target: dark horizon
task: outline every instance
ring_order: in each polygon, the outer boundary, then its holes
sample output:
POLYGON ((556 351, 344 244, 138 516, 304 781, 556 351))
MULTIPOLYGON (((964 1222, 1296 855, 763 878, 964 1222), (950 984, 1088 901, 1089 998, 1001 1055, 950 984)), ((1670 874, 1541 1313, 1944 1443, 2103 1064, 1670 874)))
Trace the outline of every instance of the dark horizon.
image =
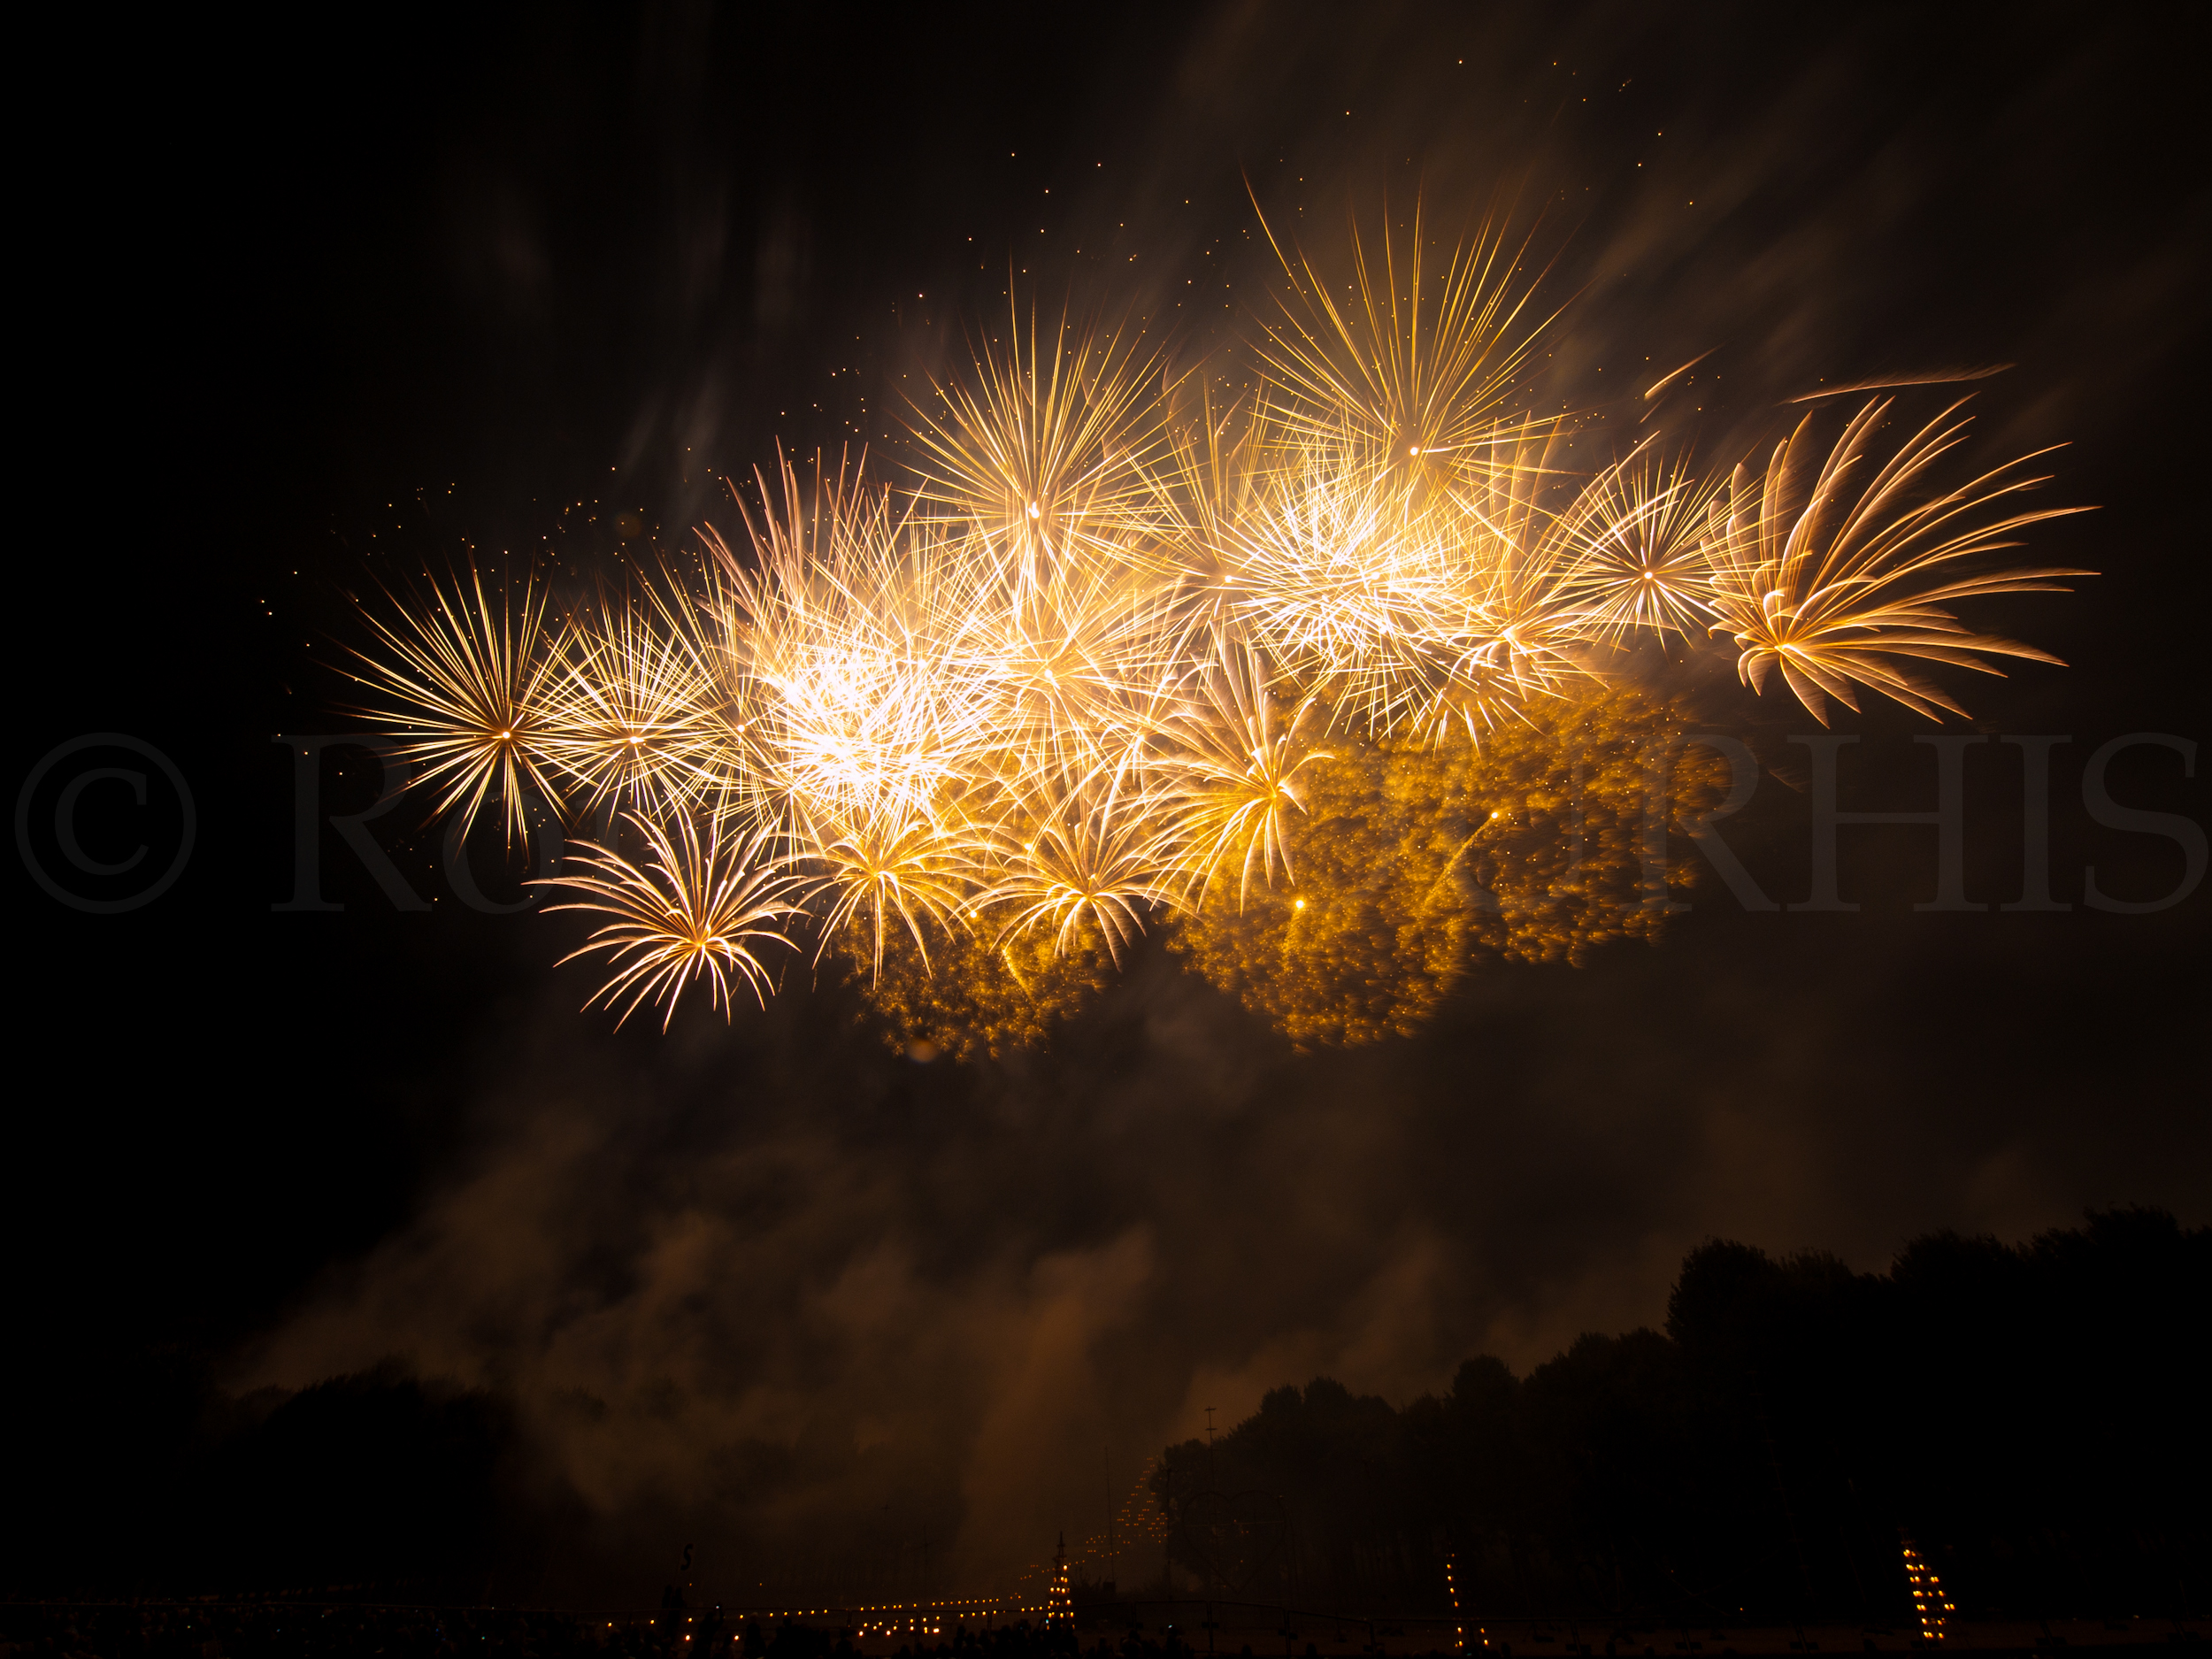
MULTIPOLYGON (((1523 1374, 1486 1353, 1459 1363, 1448 1388, 1395 1404, 1325 1375, 1271 1388, 1252 1414, 1148 1455, 1131 1483, 1057 1533, 977 1617, 1010 1622, 1048 1600, 1051 1562, 1064 1560, 1081 1629, 1116 1625, 1182 1600, 1400 1623, 1912 1628, 1906 1548, 1939 1571, 1961 1631, 1975 1623, 2190 1617, 2204 1602, 2208 1535, 2188 1486, 2170 1476, 2206 1456, 2185 1317, 2212 1283, 2212 1228, 2183 1229, 2162 1211, 2102 1211, 2016 1248, 1944 1232, 1909 1241, 1886 1273, 1861 1274, 1816 1250, 1782 1259, 1726 1240, 1701 1244, 1680 1265, 1662 1329, 1585 1334, 1523 1374)), ((392 1359, 362 1372, 238 1397, 188 1365, 136 1378, 135 1395, 168 1435, 146 1437, 133 1471, 137 1526, 111 1530, 101 1562, 88 1572, 63 1538, 32 1544, 15 1572, 43 1599, 268 1598, 301 1606, 517 1607, 636 1614, 671 1584, 689 1605, 859 1624, 871 1607, 927 1608, 981 1587, 948 1581, 927 1541, 860 1511, 834 1537, 745 1536, 740 1509, 683 1513, 681 1570, 595 1514, 507 1390, 464 1386, 392 1359)), ((815 1440, 756 1450, 755 1479, 866 1486, 894 1474, 879 1456, 815 1440)))
MULTIPOLYGON (((2039 8, 1824 17, 1591 4, 1566 10, 1150 8, 1098 23, 972 12, 912 24, 678 7, 258 31, 172 24, 58 55, 79 117, 43 133, 29 182, 39 249, 22 718, 14 723, 22 967, 9 1149, 11 1592, 128 1587, 191 1555, 194 1473, 224 1445, 311 1515, 318 1483, 265 1430, 310 1399, 354 1402, 316 1456, 459 1457, 503 1551, 578 1537, 575 1578, 656 1594, 685 1545, 750 1560, 870 1534, 922 1539, 943 1586, 1001 1586, 1056 1534, 1087 1535, 1149 1455, 1322 1377, 1402 1417, 1486 1354, 1526 1380, 1586 1334, 1660 1330, 1686 1258, 1711 1241, 1880 1275, 1907 1240, 1948 1234, 2016 1246, 2116 1215, 2163 1214, 2200 1275, 2212 1202, 2204 1056, 2204 534, 2190 397, 2203 365, 2207 189, 2184 52, 2138 18, 2039 8), (769 1005, 614 1022, 594 1010, 575 918, 511 912, 523 868, 480 832, 458 883, 424 803, 368 819, 381 872, 329 819, 373 805, 373 756, 338 741, 303 772, 286 738, 364 734, 339 658, 365 637, 352 598, 472 558, 576 591, 739 523, 726 480, 847 443, 902 466, 901 400, 1017 303, 1141 321, 1184 362, 1219 344, 1272 273, 1261 216, 1323 256, 1409 201, 1455 236, 1489 219, 1530 242, 1562 396, 1635 426, 1645 380, 1709 350, 1684 440, 1699 457, 1764 454, 1822 387, 2011 367, 1897 396, 1921 419, 1970 391, 1968 468, 2058 443, 2042 500, 2098 509, 2027 531, 2029 558, 2100 573, 1977 616, 2064 659, 1955 677, 1972 717, 1938 726, 1876 698, 1824 730, 1795 703, 1742 688, 1721 648, 1669 685, 1700 722, 1743 742, 1756 791, 1722 827, 1750 887, 1709 864, 1661 942, 1604 945, 1582 967, 1482 960, 1415 1035, 1303 1053, 1149 934, 1117 984, 1039 1052, 968 1064, 895 1051, 849 975, 795 956, 769 1005), (1836 757, 1844 810, 1927 809, 1937 737, 1962 738, 1960 866, 1970 911, 1938 911, 1935 826, 1843 827, 1830 910, 1815 835, 1823 755, 1836 757), (195 819, 173 888, 111 915, 72 907, 139 880, 89 866, 170 856, 184 822, 152 753, 188 780, 195 819), (52 831, 65 780, 88 761, 153 776, 142 812, 112 776, 75 795, 84 846, 52 831)), ((248 1544, 193 1582, 269 1588, 248 1544)))

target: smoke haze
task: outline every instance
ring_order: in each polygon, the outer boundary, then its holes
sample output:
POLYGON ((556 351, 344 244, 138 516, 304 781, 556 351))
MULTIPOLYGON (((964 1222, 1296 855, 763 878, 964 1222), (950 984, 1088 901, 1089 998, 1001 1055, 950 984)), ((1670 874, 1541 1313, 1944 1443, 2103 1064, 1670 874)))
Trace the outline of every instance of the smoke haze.
MULTIPOLYGON (((1924 830, 1847 840, 1848 915, 1747 914, 1710 879, 1662 948, 1615 947, 1584 970, 1484 966, 1420 1037, 1352 1053, 1298 1054, 1150 942, 1125 981, 1042 1056, 964 1069, 893 1054, 847 988, 795 963, 769 1010, 683 1009, 668 1036, 584 1014, 572 918, 430 918, 399 943, 367 887, 342 918, 252 915, 235 948, 273 981, 373 950, 395 1036, 343 1077, 269 1064, 241 1085, 269 1125, 331 1117, 324 1140, 268 1157, 296 1193, 250 1246, 291 1255, 214 1327, 230 1390, 296 1389, 387 1362, 511 1398, 557 1530, 540 1585, 552 1600, 650 1593, 690 1541, 706 1594, 978 1594, 1105 1523, 1150 1454, 1317 1374, 1404 1402, 1486 1351, 1525 1370, 1588 1331, 1656 1324, 1684 1252, 1714 1236, 1879 1269, 1909 1235, 1944 1226, 2016 1239, 2118 1202, 2212 1220, 2200 1027, 2207 898, 2139 918, 2079 908, 2083 864, 2110 890, 2155 895, 2179 879, 2171 843, 2092 827, 2074 782, 2088 747, 2129 730, 2204 733, 2193 426, 2170 408, 2201 364, 2206 191, 2137 23, 2055 9, 1782 18, 1769 8, 1285 7, 1248 3, 1004 39, 983 24, 854 25, 851 42, 670 7, 633 33, 565 13, 420 72, 423 112, 342 144, 345 187, 287 198, 269 328, 317 342, 303 434, 269 442, 296 479, 266 526, 302 636, 348 626, 333 593, 395 541, 298 556, 326 524, 459 479, 479 546, 552 546, 560 502, 642 510, 666 549, 706 518, 733 530, 726 476, 846 442, 899 464, 898 411, 1014 303, 1098 305, 1187 365, 1256 309, 1275 267, 1259 218, 1329 266, 1349 219, 1424 215, 1448 241, 1487 219, 1527 242, 1552 331, 1543 383, 1625 449, 1659 423, 1712 457, 1777 438, 1822 385, 2016 362, 1977 389, 1978 457, 2068 440, 2058 489, 2105 511, 2038 532, 2037 558, 2106 572, 2072 597, 1995 607, 1998 626, 2073 663, 1972 687, 1986 732, 2078 733, 2056 788, 2057 914, 1916 915, 1933 864, 1924 830), (354 1167, 381 1112, 411 1154, 354 1167), (350 1219, 316 1231, 319 1184, 350 1219), (1644 389, 1708 350, 1660 399, 1644 389)), ((1700 697, 1777 770, 1730 833, 1776 899, 1805 892, 1803 797, 1778 780, 1805 719, 1736 689, 1724 653, 1700 697)), ((263 648, 230 767, 246 776, 269 730, 328 729, 337 695, 292 645, 263 648)), ((2019 774, 1993 765, 1973 802, 1999 827, 1970 851, 1970 889, 2004 901, 2020 882, 2019 774)), ((1904 719, 1869 711, 1870 790, 1916 805, 1930 786, 1904 719)), ((2131 800, 2206 818, 2169 755, 2113 775, 2131 800)))

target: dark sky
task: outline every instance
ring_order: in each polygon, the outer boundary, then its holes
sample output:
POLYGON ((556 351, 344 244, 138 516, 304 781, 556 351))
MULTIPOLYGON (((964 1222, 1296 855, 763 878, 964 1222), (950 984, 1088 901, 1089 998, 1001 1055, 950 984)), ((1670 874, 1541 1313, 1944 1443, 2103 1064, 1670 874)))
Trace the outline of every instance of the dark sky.
MULTIPOLYGON (((2150 900, 2183 879, 2177 841, 2090 822, 2080 780, 2097 746, 2134 732, 2207 740, 2202 432, 2207 178, 2193 65, 2145 12, 2072 7, 1844 8, 1120 6, 1106 12, 564 12, 57 43, 65 110, 29 146, 17 243, 39 294, 18 313, 19 658, 11 777, 82 733, 131 733, 174 760, 197 809, 193 856, 171 891, 127 915, 82 915, 13 877, 18 973, 5 1166, 11 1343, 53 1434, 96 1436, 146 1353, 193 1355, 233 1389, 303 1385, 382 1359, 511 1392, 547 1463, 638 1553, 696 1524, 726 1536, 936 1517, 945 1575, 974 1584, 1098 1523, 1147 1450, 1320 1371, 1403 1401, 1485 1349, 1525 1368, 1584 1331, 1656 1322, 1682 1252, 1714 1235, 1879 1268, 1909 1235, 1944 1226, 2016 1238, 2118 1202, 2212 1220, 2201 1012, 2210 892, 2148 915, 2085 909, 2083 865, 2108 894, 2150 900), (2070 663, 1966 686, 1980 733, 2067 734, 2051 765, 2054 913, 1916 914, 1934 880, 1930 830, 1847 831, 1843 914, 1747 913, 1711 881, 1661 949, 1623 948, 1581 969, 1486 968, 1422 1037, 1354 1054, 1300 1056, 1156 953, 1051 1054, 1002 1068, 918 1067, 873 1045, 845 992, 800 990, 730 1025, 691 1009, 666 1036, 585 1014, 565 919, 465 912, 408 808, 380 825, 429 912, 402 914, 327 834, 328 914, 291 914, 290 767, 273 733, 341 731, 347 590, 465 550, 557 549, 565 579, 612 565, 606 511, 641 511, 667 547, 728 505, 715 475, 862 434, 896 461, 890 411, 1018 281, 1201 350, 1269 276, 1252 200, 1326 257, 1352 211, 1505 220, 1548 263, 1555 383, 1596 405, 1711 349, 1681 435, 1732 459, 1792 419, 1780 401, 1827 382, 2012 362, 1978 395, 1979 457, 2063 442, 2053 496, 2102 509, 2036 531, 2037 557, 2103 574, 1987 615, 2070 663)), ((2020 750, 1994 743, 1969 756, 1968 892, 1994 902, 2021 889, 2020 750)), ((1869 709, 1847 784, 1875 805, 1925 806, 1933 769, 1910 716, 1869 709)), ((1767 893, 1806 894, 1806 796, 1771 773, 1733 827, 1767 893)), ((2208 822, 2206 772, 2140 745, 2111 764, 2117 800, 2208 822)), ((140 818, 113 779, 83 795, 88 856, 115 859, 178 828, 158 780, 140 818)), ((1734 688, 1723 658, 1705 706, 1784 773, 1807 718, 1734 688)), ((47 866, 57 770, 23 809, 47 866)))

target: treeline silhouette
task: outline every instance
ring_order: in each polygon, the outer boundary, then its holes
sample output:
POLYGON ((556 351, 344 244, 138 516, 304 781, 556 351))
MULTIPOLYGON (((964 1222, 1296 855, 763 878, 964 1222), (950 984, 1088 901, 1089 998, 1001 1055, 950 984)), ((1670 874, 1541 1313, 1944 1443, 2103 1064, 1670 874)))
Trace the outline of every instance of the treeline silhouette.
POLYGON ((447 1604, 523 1600, 535 1590, 548 1530, 576 1508, 574 1499, 536 1471, 510 1402, 495 1394, 415 1377, 394 1363, 296 1391, 268 1390, 236 1399, 219 1389, 206 1357, 172 1348, 81 1379, 73 1416, 21 1445, 2 1580, 14 1595, 82 1596, 241 1593, 447 1604))
POLYGON ((1270 1393, 1257 1413, 1209 1447, 1196 1439, 1170 1448, 1154 1486, 1178 1521, 1169 1551, 1188 1575, 1248 1596, 1324 1605, 1432 1607, 1442 1597, 1448 1559, 1463 1607, 1477 1617, 1908 1621, 1913 1617, 1900 1552, 1908 1540, 1934 1565, 1961 1616, 2080 1617, 2200 1612, 2212 1599, 2207 1348, 2212 1321, 2212 1229, 2185 1230, 2162 1211, 2126 1208, 2015 1247, 1945 1232, 1912 1241, 1886 1274, 1863 1274, 1819 1252, 1777 1259, 1740 1243, 1708 1242, 1686 1258, 1661 1332, 1586 1336, 1523 1379, 1488 1356, 1463 1363, 1448 1393, 1397 1408, 1325 1378, 1270 1393))
MULTIPOLYGON (((1467 1362, 1448 1394, 1397 1408, 1325 1380, 1280 1390, 1210 1450, 1194 1440, 1171 1449, 1158 1490, 1174 1513, 1179 1584, 1317 1608, 1442 1611, 1447 1560, 1473 1617, 1847 1619, 1903 1619, 1902 1536, 1932 1559, 1961 1612, 2055 1617, 2200 1612, 2212 1598, 2203 1333, 2212 1305, 2212 1229, 2185 1230, 2167 1213, 2124 1209, 2017 1247, 1946 1233, 1916 1240, 1879 1276, 1812 1254, 1776 1260, 1740 1244, 1710 1242, 1685 1260, 1664 1331, 1587 1337, 1522 1379, 1490 1357, 1467 1362)), ((10 1455, 1 1581, 16 1596, 243 1594, 363 1602, 650 1605, 672 1565, 662 1547, 588 1509, 520 1428, 511 1401, 385 1368, 293 1393, 230 1398, 205 1358, 176 1350, 78 1371, 68 1416, 23 1417, 10 1455)))

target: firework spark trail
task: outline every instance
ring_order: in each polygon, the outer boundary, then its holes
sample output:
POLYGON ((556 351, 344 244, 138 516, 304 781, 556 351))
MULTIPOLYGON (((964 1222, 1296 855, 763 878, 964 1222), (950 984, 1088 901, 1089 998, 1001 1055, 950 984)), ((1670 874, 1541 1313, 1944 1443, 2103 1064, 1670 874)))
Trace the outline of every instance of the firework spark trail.
POLYGON ((474 572, 370 621, 379 647, 363 680, 464 826, 496 800, 511 841, 531 798, 607 813, 608 841, 552 881, 611 920, 583 949, 611 953, 615 974, 595 996, 627 1015, 703 979, 726 1010, 733 986, 769 987, 757 948, 810 928, 881 977, 894 944, 931 972, 933 941, 1025 979, 1012 945, 1120 958, 1158 913, 1193 915, 1231 872, 1240 915, 1259 885, 1294 884, 1310 787, 1353 745, 1484 744, 1607 696, 1639 640, 1732 637, 1746 686, 1780 681, 1819 718, 1867 687, 1935 719, 1961 706, 1917 672, 1923 663, 1995 672, 1986 656, 2056 659, 1959 622, 1950 607, 1987 595, 2052 590, 2072 570, 1987 567, 2025 526, 2084 508, 2017 509, 2028 456, 1947 491, 1929 480, 1967 427, 1957 404, 1881 453, 1892 400, 1866 403, 1824 456, 1808 416, 1760 469, 1704 475, 1655 434, 1606 464, 1573 460, 1577 419, 1537 413, 1528 372, 1543 329, 1520 250, 1488 232, 1435 268, 1413 236, 1352 245, 1348 283, 1275 243, 1288 292, 1258 342, 1259 388, 1217 405, 1202 365, 1175 377, 1120 333, 1089 334, 1019 315, 915 417, 922 463, 904 488, 869 478, 863 459, 776 464, 735 547, 707 529, 703 577, 662 572, 554 627, 535 584, 493 607, 474 572))

